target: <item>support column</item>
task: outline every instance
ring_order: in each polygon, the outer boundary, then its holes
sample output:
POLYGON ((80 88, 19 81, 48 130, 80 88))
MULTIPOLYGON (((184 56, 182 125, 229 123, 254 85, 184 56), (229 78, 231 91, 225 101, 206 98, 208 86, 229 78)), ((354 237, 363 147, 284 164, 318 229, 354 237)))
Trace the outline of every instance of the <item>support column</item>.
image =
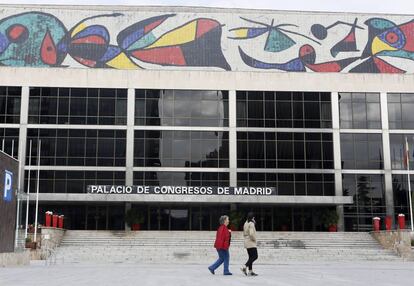
POLYGON ((237 187, 237 147, 236 116, 237 116, 236 109, 236 90, 230 90, 229 93, 229 104, 228 102, 229 108, 229 157, 230 179, 230 186, 237 187))
MULTIPOLYGON (((338 92, 332 92, 331 95, 332 120, 333 136, 333 146, 334 160, 335 192, 335 196, 343 196, 343 192, 341 166, 341 159, 340 136, 340 125, 339 102, 339 96, 338 92)), ((337 227, 339 231, 345 231, 344 224, 344 206, 339 204, 336 208, 339 218, 337 227)))
MULTIPOLYGON (((133 185, 133 175, 134 153, 134 136, 135 114, 135 90, 129 87, 127 95, 127 117, 126 152, 126 168, 125 181, 125 185, 133 185)), ((132 207, 131 203, 125 203, 125 213, 132 207)), ((129 230, 128 226, 125 222, 125 230, 129 230)))
POLYGON ((127 117, 126 152, 126 164, 125 185, 133 185, 133 174, 134 152, 134 139, 135 107, 135 89, 128 89, 127 102, 127 117))
POLYGON ((394 206, 393 192, 392 185, 391 160, 390 149, 390 139, 389 130, 388 115, 387 96, 387 92, 382 92, 380 96, 381 114, 382 128, 383 164, 384 168, 384 178, 385 194, 386 212, 387 216, 392 216, 393 225, 395 223, 394 206))
POLYGON ((22 215, 24 209, 22 199, 25 199, 22 195, 25 189, 24 182, 25 172, 24 174, 26 153, 27 129, 28 119, 29 97, 29 86, 23 86, 21 92, 20 120, 19 133, 19 139, 18 156, 19 163, 18 176, 18 184, 16 198, 17 196, 17 208, 16 223, 15 244, 15 248, 19 247, 17 241, 18 241, 19 227, 21 223, 22 215))
POLYGON ((19 147, 18 151, 19 167, 19 178, 18 187, 19 191, 24 191, 24 174, 25 162, 26 152, 27 130, 28 119, 29 97, 29 87, 25 86, 23 88, 22 86, 21 99, 20 121, 19 134, 19 147))

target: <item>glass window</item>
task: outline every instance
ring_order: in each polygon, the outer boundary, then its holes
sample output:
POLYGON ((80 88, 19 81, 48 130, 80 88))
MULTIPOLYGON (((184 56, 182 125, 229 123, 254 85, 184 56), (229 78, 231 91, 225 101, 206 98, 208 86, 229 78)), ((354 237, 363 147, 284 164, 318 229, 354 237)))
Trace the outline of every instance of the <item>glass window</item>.
POLYGON ((262 92, 256 91, 237 91, 236 95, 237 105, 237 127, 289 127, 302 128, 306 127, 313 128, 331 128, 331 110, 330 93, 285 92, 277 91, 266 91, 262 92))
POLYGON ((125 166, 126 148, 126 130, 95 130, 73 129, 28 129, 27 138, 26 164, 28 164, 29 150, 30 141, 32 141, 32 165, 36 164, 37 152, 37 144, 40 139, 42 141, 41 150, 41 165, 84 166, 125 166))
POLYGON ((21 87, 4 86, 0 86, 0 123, 20 123, 20 117, 21 95, 21 87))
POLYGON ((405 166, 404 159, 405 145, 406 139, 409 146, 410 153, 409 158, 410 169, 414 168, 413 148, 414 148, 414 134, 390 134, 390 149, 392 169, 399 169, 399 170, 408 168, 405 166))
POLYGON ((333 168, 333 157, 332 134, 328 133, 292 133, 280 132, 276 133, 270 132, 237 132, 237 142, 238 146, 237 150, 238 168, 298 168, 321 169, 329 169, 333 168))
POLYGON ((334 194, 334 176, 331 174, 326 174, 322 175, 318 174, 311 174, 297 173, 293 174, 283 173, 237 173, 237 186, 256 187, 272 187, 276 188, 278 195, 302 195, 325 196, 333 196, 334 194))
MULTIPOLYGON (((39 193, 87 193, 87 185, 125 185, 125 172, 99 171, 57 171, 41 170, 39 180, 39 193)), ((31 171, 30 182, 30 191, 36 190, 37 176, 37 171, 31 171)), ((28 188, 28 171, 25 171, 25 187, 28 188)))
POLYGON ((112 89, 60 88, 38 87, 36 88, 30 88, 29 107, 29 115, 28 122, 34 124, 74 124, 125 125, 127 116, 127 94, 126 89, 112 89))
POLYGON ((382 217, 386 217, 385 194, 384 180, 383 175, 355 174, 345 174, 343 177, 343 196, 352 196, 354 201, 353 205, 348 205, 344 207, 345 227, 346 231, 365 231, 368 229, 372 228, 372 218, 376 216, 382 217))
POLYGON ((140 166, 155 167, 159 166, 166 167, 229 167, 228 137, 228 132, 213 132, 205 131, 201 132, 195 131, 135 131, 134 166, 140 166))
POLYGON ((136 96, 135 109, 135 124, 140 125, 184 126, 228 126, 228 91, 198 90, 147 90, 137 89, 135 92, 136 96))
POLYGON ((0 150, 2 150, 6 153, 13 156, 14 158, 18 158, 19 138, 19 129, 17 128, 0 128, 0 150))
POLYGON ((382 138, 382 134, 370 134, 343 133, 341 136, 341 149, 342 169, 383 169, 383 159, 382 138))
MULTIPOLYGON (((407 175, 400 175, 394 174, 393 176, 392 174, 393 194, 394 202, 395 214, 401 214, 399 213, 405 214, 406 218, 410 218, 409 199, 408 180, 407 175)), ((411 189, 414 190, 414 176, 410 176, 411 189)))
POLYGON ((381 125, 380 102, 379 93, 339 93, 340 120, 340 124, 341 128, 366 129, 380 129, 381 125))
POLYGON ((414 129, 414 114, 412 111, 414 107, 414 93, 390 93, 387 95, 388 101, 388 107, 389 125, 390 129, 414 129))
POLYGON ((156 185, 185 186, 229 186, 229 173, 207 172, 134 172, 134 185, 156 185))

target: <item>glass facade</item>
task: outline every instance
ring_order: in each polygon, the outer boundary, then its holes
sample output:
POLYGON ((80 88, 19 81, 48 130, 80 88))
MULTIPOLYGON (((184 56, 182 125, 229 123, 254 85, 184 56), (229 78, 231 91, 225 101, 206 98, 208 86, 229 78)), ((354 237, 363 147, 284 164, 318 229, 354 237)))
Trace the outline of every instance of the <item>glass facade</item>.
POLYGON ((383 169, 383 157, 382 134, 347 133, 342 133, 340 138, 341 140, 341 149, 342 169, 383 169))
POLYGON ((366 129, 381 129, 380 95, 379 93, 339 93, 340 122, 340 128, 366 129))
POLYGON ((237 176, 238 186, 244 186, 251 187, 255 186, 272 187, 276 188, 278 195, 303 196, 335 196, 334 175, 332 174, 313 174, 297 173, 293 174, 289 173, 238 173, 237 176))
POLYGON ((321 169, 333 169, 333 156, 332 133, 294 133, 280 132, 276 133, 268 132, 237 132, 237 160, 239 168, 298 168, 321 169))
POLYGON ((20 123, 20 116, 21 94, 21 87, 5 86, 0 86, 0 123, 20 123))
MULTIPOLYGON (((407 139, 410 150, 414 150, 414 131, 410 111, 413 94, 407 93, 310 92, 300 91, 204 90, 49 87, 0 87, 0 139, 2 150, 16 157, 21 153, 27 157, 23 161, 25 189, 36 190, 37 145, 41 139, 40 192, 59 198, 59 194, 85 194, 88 185, 151 185, 276 187, 279 196, 320 197, 344 195, 353 199, 353 203, 344 205, 345 231, 364 231, 370 229, 373 215, 383 217, 393 212, 408 214, 407 176, 403 162, 404 146, 407 139), (32 159, 29 166, 29 146, 32 144, 32 159), (387 108, 381 108, 381 104, 387 104, 387 108)), ((257 213, 259 229, 271 231, 278 230, 316 231, 324 229, 320 221, 320 209, 334 209, 336 203, 322 205, 277 205, 273 203, 258 205, 253 197, 250 203, 188 203, 163 201, 150 203, 132 202, 132 207, 141 209, 145 215, 144 230, 213 230, 219 216, 235 209, 245 212, 252 210, 257 213)), ((41 202, 41 209, 62 211, 68 219, 68 227, 74 229, 124 229, 125 202, 56 201, 56 203, 41 202)), ((413 158, 409 169, 414 170, 413 158)))
MULTIPOLYGON (((414 134, 390 134, 390 145, 391 165, 392 169, 398 170, 407 169, 404 165, 404 155, 405 145, 406 139, 409 146, 409 150, 410 150, 414 150, 414 134)), ((412 151, 410 155, 409 166, 412 171, 414 167, 414 161, 412 155, 412 151)))
MULTIPOLYGON (((404 214, 406 218, 410 218, 409 209, 409 200, 408 179, 408 175, 404 174, 405 175, 399 174, 393 174, 392 177, 392 184, 394 203, 395 213, 400 213, 404 214)), ((414 176, 410 175, 411 190, 414 190, 414 176)))
POLYGON ((388 96, 388 111, 389 125, 390 129, 414 129, 414 112, 413 114, 414 106, 414 93, 389 93, 388 96))
POLYGON ((222 173, 216 172, 163 172, 134 172, 134 185, 144 185, 157 186, 161 185, 170 186, 213 186, 217 187, 222 186, 230 186, 229 181, 229 173, 220 172, 222 173))
POLYGON ((126 150, 126 131, 124 130, 63 129, 28 129, 27 134, 27 143, 26 162, 28 165, 30 140, 32 142, 32 165, 36 164, 37 152, 37 144, 41 139, 41 165, 58 166, 125 166, 126 150))
POLYGON ((39 87, 30 89, 29 104, 29 123, 36 124, 77 124, 100 125, 125 125, 127 116, 127 89, 108 89, 86 88, 61 88, 39 87))
POLYGON ((198 90, 147 90, 139 89, 135 91, 135 125, 172 126, 228 126, 228 91, 198 90))
POLYGON ((352 196, 354 200, 354 204, 350 206, 348 205, 344 206, 344 214, 346 229, 349 230, 372 230, 372 218, 377 216, 383 218, 386 216, 385 195, 384 179, 383 175, 355 174, 347 174, 343 176, 343 194, 347 196, 352 196))
MULTIPOLYGON (((99 171, 63 171, 41 170, 39 178, 39 192, 44 193, 86 193, 87 187, 89 185, 125 185, 125 172, 99 171)), ((30 171, 30 189, 33 193, 36 189, 37 175, 37 171, 30 171)), ((28 185, 29 171, 26 171, 25 178, 25 184, 28 185)))
POLYGON ((16 158, 18 158, 19 138, 19 129, 17 128, 0 128, 0 150, 4 151, 5 153, 13 155, 16 158))
POLYGON ((324 92, 291 92, 285 91, 281 92, 277 91, 236 91, 237 105, 237 127, 273 127, 308 128, 328 128, 332 127, 331 116, 331 102, 330 93, 324 92))
POLYGON ((229 167, 228 140, 228 132, 185 131, 159 131, 154 130, 150 131, 135 131, 134 156, 134 166, 154 167, 156 166, 163 167, 229 167))

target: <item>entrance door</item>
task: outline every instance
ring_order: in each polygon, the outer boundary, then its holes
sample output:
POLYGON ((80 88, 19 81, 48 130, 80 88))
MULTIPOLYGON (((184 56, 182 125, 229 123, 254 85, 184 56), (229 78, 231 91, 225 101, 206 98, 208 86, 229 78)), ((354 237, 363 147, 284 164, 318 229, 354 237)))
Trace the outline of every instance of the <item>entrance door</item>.
POLYGON ((189 230, 189 208, 172 208, 169 210, 170 220, 170 230, 189 230))
POLYGON ((87 223, 87 230, 106 230, 107 228, 107 210, 108 212, 107 206, 102 206, 96 205, 98 206, 87 206, 87 219, 86 217, 87 223))

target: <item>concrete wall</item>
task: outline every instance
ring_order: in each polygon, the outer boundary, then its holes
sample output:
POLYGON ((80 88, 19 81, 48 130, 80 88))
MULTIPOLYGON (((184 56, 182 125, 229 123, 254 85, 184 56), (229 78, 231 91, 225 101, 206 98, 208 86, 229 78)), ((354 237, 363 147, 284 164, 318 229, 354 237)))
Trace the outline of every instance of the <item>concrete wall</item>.
POLYGON ((29 265, 30 261, 30 251, 26 251, 15 253, 0 253, 0 267, 7 267, 18 266, 29 265))
POLYGON ((414 23, 411 16, 338 13, 326 13, 217 9, 206 9, 171 7, 100 7, 18 6, 2 5, 0 15, 0 64, 7 66, 106 68, 124 69, 178 70, 222 70, 241 71, 379 73, 414 73, 414 23))
POLYGON ((8 155, 0 151, 0 253, 7 252, 13 252, 14 250, 15 229, 16 223, 16 209, 17 205, 16 194, 18 179, 18 161, 14 159, 8 155), (5 188, 6 173, 12 181, 11 188, 5 188))
POLYGON ((414 260, 414 255, 411 246, 411 236, 410 231, 375 231, 370 233, 385 249, 389 249, 393 250, 400 256, 408 260, 414 260))

